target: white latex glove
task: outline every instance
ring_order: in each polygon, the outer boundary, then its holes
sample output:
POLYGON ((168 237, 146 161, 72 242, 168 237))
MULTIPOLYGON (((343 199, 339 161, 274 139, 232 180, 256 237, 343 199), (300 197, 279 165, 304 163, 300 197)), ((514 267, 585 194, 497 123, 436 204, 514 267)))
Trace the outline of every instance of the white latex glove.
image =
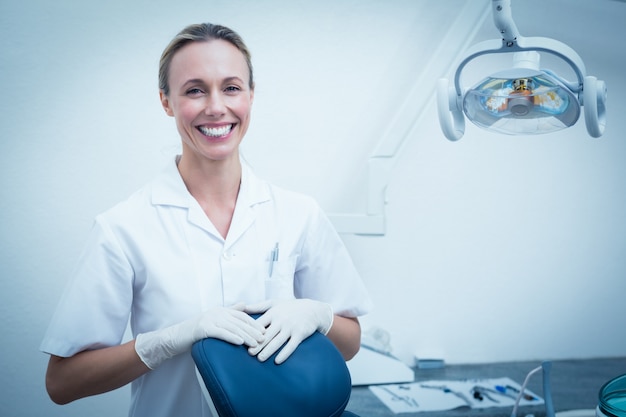
POLYGON ((236 345, 245 345, 249 347, 255 347, 264 340, 265 328, 243 311, 243 303, 229 308, 221 307, 213 308, 197 317, 166 328, 137 335, 135 342, 135 349, 141 360, 151 369, 158 367, 162 362, 179 354, 190 351, 194 342, 209 337, 223 340, 236 345))
POLYGON ((269 300, 258 304, 246 306, 245 311, 250 314, 265 313, 255 321, 266 328, 265 341, 256 346, 251 346, 248 350, 251 355, 257 356, 260 361, 265 361, 281 348, 285 343, 285 345, 275 359, 276 364, 283 363, 296 349, 300 343, 317 331, 326 335, 332 326, 334 317, 332 307, 328 304, 318 301, 307 299, 295 299, 291 300, 269 300))

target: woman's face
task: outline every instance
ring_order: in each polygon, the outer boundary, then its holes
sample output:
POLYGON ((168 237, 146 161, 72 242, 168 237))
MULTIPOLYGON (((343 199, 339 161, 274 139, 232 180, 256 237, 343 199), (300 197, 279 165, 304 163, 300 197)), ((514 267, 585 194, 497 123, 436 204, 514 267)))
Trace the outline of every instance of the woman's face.
POLYGON ((231 43, 221 40, 213 40, 204 42, 191 42, 175 53, 170 64, 169 77, 170 94, 166 96, 161 91, 161 102, 167 114, 174 117, 183 145, 183 158, 187 154, 194 159, 201 158, 215 161, 238 157, 238 148, 248 128, 254 92, 249 87, 249 71, 243 54, 231 43))

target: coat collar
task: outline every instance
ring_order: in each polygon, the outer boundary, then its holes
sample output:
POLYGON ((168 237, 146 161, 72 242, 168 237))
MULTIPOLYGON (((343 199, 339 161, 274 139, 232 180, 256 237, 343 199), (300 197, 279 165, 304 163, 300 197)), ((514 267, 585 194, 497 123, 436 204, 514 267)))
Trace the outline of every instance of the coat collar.
MULTIPOLYGON (((174 161, 170 162, 154 181, 152 185, 151 201, 153 205, 165 205, 189 208, 193 198, 187 189, 177 167, 179 156, 177 156, 174 161)), ((269 184, 256 176, 249 165, 242 158, 241 162, 242 168, 242 176, 241 185, 237 201, 237 205, 243 205, 247 207, 252 207, 258 204, 271 200, 271 194, 269 188, 269 184)))
MULTIPOLYGON (((183 208, 188 210, 188 220, 211 233, 216 234, 215 229, 202 211, 198 203, 187 189, 177 167, 178 156, 159 174, 152 184, 151 203, 156 206, 170 206, 183 208)), ((228 234, 227 241, 235 241, 255 221, 256 215, 253 207, 271 200, 271 194, 269 184, 256 176, 249 165, 242 158, 241 162, 242 170, 242 179, 232 223, 228 234)))

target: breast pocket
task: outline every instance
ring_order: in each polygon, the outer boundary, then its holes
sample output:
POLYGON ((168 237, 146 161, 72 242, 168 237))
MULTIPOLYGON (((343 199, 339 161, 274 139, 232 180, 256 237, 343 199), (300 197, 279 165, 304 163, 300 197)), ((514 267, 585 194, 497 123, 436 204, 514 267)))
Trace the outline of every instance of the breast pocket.
POLYGON ((293 256, 286 259, 280 259, 276 261, 267 261, 267 269, 268 273, 265 282, 266 299, 291 299, 295 298, 293 285, 297 256, 293 256))

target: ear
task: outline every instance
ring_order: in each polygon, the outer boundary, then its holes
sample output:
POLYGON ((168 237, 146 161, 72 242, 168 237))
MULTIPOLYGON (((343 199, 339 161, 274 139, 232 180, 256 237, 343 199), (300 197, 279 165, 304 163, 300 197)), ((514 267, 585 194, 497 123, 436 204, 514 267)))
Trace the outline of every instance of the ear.
POLYGON ((160 99, 162 106, 165 111, 167 115, 172 117, 175 115, 174 114, 170 105, 169 97, 161 90, 160 92, 159 90, 160 99))

